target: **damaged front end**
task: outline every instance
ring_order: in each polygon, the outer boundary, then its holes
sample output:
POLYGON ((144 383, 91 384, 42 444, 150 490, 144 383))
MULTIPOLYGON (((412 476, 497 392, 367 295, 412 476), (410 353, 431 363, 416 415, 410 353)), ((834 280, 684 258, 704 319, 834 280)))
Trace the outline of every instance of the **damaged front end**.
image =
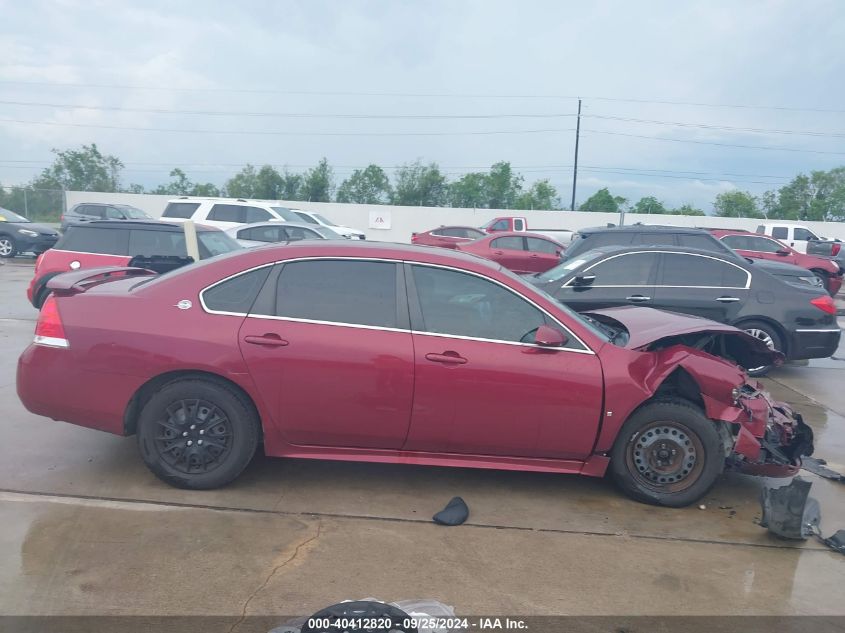
POLYGON ((804 422, 802 416, 794 411, 786 403, 774 401, 759 385, 746 384, 737 390, 735 403, 743 411, 736 422, 736 440, 728 464, 748 474, 776 477, 794 476, 801 467, 801 457, 813 455, 813 430, 804 422))

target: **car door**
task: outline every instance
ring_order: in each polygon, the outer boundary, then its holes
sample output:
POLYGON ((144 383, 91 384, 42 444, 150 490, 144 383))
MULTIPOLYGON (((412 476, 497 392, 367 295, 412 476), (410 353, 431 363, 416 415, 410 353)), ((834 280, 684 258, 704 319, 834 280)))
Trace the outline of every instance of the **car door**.
POLYGON ((525 273, 530 272, 528 262, 529 258, 529 254, 526 250, 525 242, 523 236, 504 236, 491 240, 489 258, 495 261, 511 271, 519 273, 525 273))
POLYGON ((404 450, 417 451, 571 459, 585 459, 592 451, 601 415, 603 393, 601 365, 596 355, 564 327, 526 299, 498 282, 464 271, 420 264, 407 264, 406 272, 411 310, 416 372, 411 427, 404 450), (565 348, 544 348, 531 343, 536 328, 546 323, 564 332, 568 339, 565 348))
POLYGON ((545 272, 560 263, 563 249, 560 245, 550 240, 532 237, 526 237, 525 239, 529 256, 527 266, 530 272, 545 272))
POLYGON ((688 253, 663 253, 652 307, 699 316, 725 323, 733 322, 747 300, 751 279, 751 274, 736 264, 712 256, 688 253))
POLYGON ((578 311, 629 305, 651 306, 654 296, 659 253, 652 251, 635 251, 605 257, 579 271, 578 275, 595 277, 591 283, 580 285, 572 277, 553 293, 556 298, 578 311))
POLYGON ((289 443, 299 445, 393 449, 402 447, 408 432, 414 380, 414 354, 409 325, 403 275, 398 274, 399 263, 353 259, 312 259, 281 264, 270 274, 260 296, 240 328, 239 345, 256 386, 289 443))

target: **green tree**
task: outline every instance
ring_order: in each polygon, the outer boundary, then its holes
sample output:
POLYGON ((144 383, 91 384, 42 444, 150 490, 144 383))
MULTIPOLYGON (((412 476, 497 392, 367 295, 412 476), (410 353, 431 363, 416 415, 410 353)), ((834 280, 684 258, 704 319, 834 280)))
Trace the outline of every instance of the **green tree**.
POLYGON ((515 204, 515 208, 520 209, 536 209, 551 210, 560 206, 560 199, 555 188, 550 183, 548 179, 543 179, 532 184, 529 190, 520 195, 517 199, 515 204))
POLYGON ((489 176, 485 173, 475 172, 465 174, 460 178, 454 182, 450 183, 448 188, 449 204, 454 207, 473 208, 484 208, 487 206, 489 199, 488 191, 489 187, 489 176))
POLYGON ((627 199, 619 196, 614 196, 610 193, 608 188, 602 188, 595 193, 579 206, 578 211, 599 212, 606 212, 617 213, 627 203, 627 199))
POLYGON ((704 216, 706 215, 704 211, 695 207, 690 204, 685 204, 671 211, 672 214, 680 215, 693 216, 704 216))
POLYGON ((300 199, 315 202, 330 202, 334 186, 333 171, 329 165, 326 158, 322 158, 316 166, 307 170, 303 177, 300 189, 300 199))
POLYGON ((389 179, 382 168, 374 164, 370 164, 363 170, 357 169, 342 183, 338 189, 336 198, 337 202, 368 204, 386 204, 390 199, 392 191, 389 179))
POLYGON ((668 211, 664 204, 651 195, 640 199, 630 210, 631 213, 648 214, 667 214, 668 211))
POLYGON ((156 188, 151 193, 163 195, 194 196, 220 196, 220 191, 216 186, 210 183, 193 183, 181 168, 174 168, 170 173, 171 181, 156 188))
POLYGON ((236 198, 253 198, 258 188, 257 171, 253 165, 248 164, 225 183, 225 195, 236 198))
POLYGON ((263 165, 256 174, 255 179, 255 189, 253 197, 264 200, 274 200, 281 199, 283 188, 283 180, 281 175, 275 168, 270 165, 263 165))
POLYGON ((735 190, 718 194, 713 205, 717 216, 724 217, 762 218, 763 216, 758 207, 756 198, 749 192, 735 190))
POLYGON ((495 209, 508 209, 514 207, 517 199, 522 193, 523 176, 513 173, 510 163, 506 161, 500 161, 491 166, 488 178, 488 196, 487 207, 495 209))
POLYGON ((44 169, 40 175, 32 181, 31 187, 41 189, 57 189, 83 191, 116 192, 120 189, 120 173, 125 165, 115 156, 102 154, 94 143, 90 145, 84 145, 78 150, 52 150, 56 158, 51 166, 44 169))
POLYGON ((437 164, 433 163, 425 165, 418 161, 401 166, 396 173, 393 199, 393 203, 397 205, 416 206, 444 206, 448 198, 448 186, 446 177, 441 172, 437 164))

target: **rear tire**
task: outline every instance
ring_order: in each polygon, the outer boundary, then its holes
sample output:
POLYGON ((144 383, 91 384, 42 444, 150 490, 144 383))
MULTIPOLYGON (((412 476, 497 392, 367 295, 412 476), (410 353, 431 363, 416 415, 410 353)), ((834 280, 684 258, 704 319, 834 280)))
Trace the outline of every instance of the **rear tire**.
POLYGON ((813 275, 820 280, 822 285, 826 292, 832 296, 834 296, 834 293, 831 293, 829 280, 829 276, 825 272, 813 270, 813 275))
MULTIPOLYGON (((759 321, 747 321, 735 326, 751 335, 763 341, 771 349, 783 351, 783 344, 781 335, 776 328, 767 322, 759 321)), ((754 368, 745 368, 748 375, 757 377, 766 375, 772 368, 772 364, 754 368)))
POLYGON ((144 406, 138 420, 138 443, 142 457, 150 470, 163 481, 176 487, 191 489, 210 489, 224 486, 237 478, 250 462, 257 449, 260 433, 260 422, 252 406, 236 391, 222 382, 198 378, 185 378, 169 383, 156 392, 144 406))
POLYGON ((722 443, 715 422, 707 418, 699 408, 680 398, 670 398, 651 402, 641 407, 623 425, 611 451, 610 473, 617 486, 626 494, 634 499, 645 503, 670 507, 684 507, 696 501, 710 489, 723 470, 725 461, 722 443))
POLYGON ((11 236, 5 235, 0 235, 0 258, 13 258, 18 252, 15 240, 11 236))

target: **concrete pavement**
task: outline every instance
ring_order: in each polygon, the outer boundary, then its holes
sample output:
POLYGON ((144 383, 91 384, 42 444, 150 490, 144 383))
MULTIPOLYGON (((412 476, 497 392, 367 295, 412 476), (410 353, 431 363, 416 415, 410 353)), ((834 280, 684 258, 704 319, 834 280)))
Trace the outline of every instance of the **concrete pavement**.
MULTIPOLYGON (((92 614, 197 615, 307 614, 341 599, 375 596, 387 600, 429 597, 454 605, 458 614, 845 614, 840 592, 845 578, 845 559, 812 542, 794 544, 776 540, 755 524, 762 480, 737 474, 726 474, 704 501, 705 509, 666 510, 638 504, 619 495, 607 481, 557 475, 257 458, 242 477, 223 491, 191 492, 173 489, 155 479, 141 463, 134 441, 33 416, 17 401, 14 386, 15 359, 31 338, 36 313, 22 297, 32 266, 18 262, 0 268, 0 511, 0 614, 92 614), (436 527, 429 518, 456 494, 471 506, 469 523, 457 528, 436 527)), ((776 397, 790 402, 816 430, 817 454, 845 471, 845 403, 841 391, 845 361, 825 360, 780 369, 766 381, 776 397)), ((845 526, 843 486, 804 473, 814 481, 813 495, 821 501, 825 534, 845 526)))

